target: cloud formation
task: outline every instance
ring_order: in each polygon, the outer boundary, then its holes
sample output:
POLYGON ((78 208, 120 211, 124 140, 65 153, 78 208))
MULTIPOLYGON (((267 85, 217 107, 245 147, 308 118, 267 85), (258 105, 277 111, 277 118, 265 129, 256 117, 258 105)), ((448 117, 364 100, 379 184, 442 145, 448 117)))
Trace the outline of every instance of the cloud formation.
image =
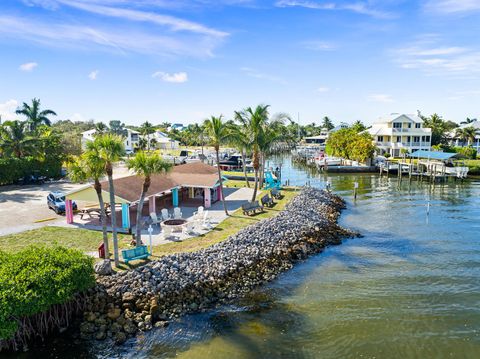
POLYGON ((0 104, 0 113, 1 121, 2 123, 6 121, 14 120, 18 117, 17 116, 15 112, 18 106, 18 101, 12 99, 0 104))
POLYGON ((88 76, 90 80, 96 80, 98 76, 99 72, 99 70, 95 70, 91 72, 90 72, 88 76))
POLYGON ((476 12, 480 11, 480 1, 476 0, 428 0, 425 5, 426 10, 444 14, 463 13, 476 12))
POLYGON ((184 83, 188 81, 188 75, 186 72, 168 73, 159 71, 152 74, 153 79, 154 78, 159 78, 164 81, 166 82, 175 83, 184 83))
POLYGON ((25 63, 20 65, 19 68, 19 70, 26 72, 30 72, 34 70, 37 66, 38 68, 38 63, 34 62, 28 62, 30 63, 25 63))

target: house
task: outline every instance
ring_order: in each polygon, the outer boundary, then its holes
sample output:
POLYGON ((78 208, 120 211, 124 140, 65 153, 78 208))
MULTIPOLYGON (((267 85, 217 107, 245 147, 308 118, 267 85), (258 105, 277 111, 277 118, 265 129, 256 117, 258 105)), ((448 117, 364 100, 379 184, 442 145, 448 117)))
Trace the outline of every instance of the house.
POLYGON ((477 153, 480 153, 480 121, 476 120, 472 122, 467 124, 461 125, 461 126, 450 133, 449 136, 451 138, 450 143, 452 145, 462 147, 471 146, 476 149, 477 153), (459 129, 470 128, 468 127, 472 127, 477 130, 477 134, 475 135, 475 139, 472 144, 471 140, 470 143, 467 141, 461 140, 456 134, 457 130, 459 129))
MULTIPOLYGON (((128 129, 126 129, 126 133, 127 133, 125 137, 124 144, 126 152, 133 152, 136 147, 138 146, 140 138, 140 136, 139 132, 134 130, 128 129)), ((92 129, 81 133, 82 134, 82 138, 81 142, 82 144, 82 148, 85 148, 86 142, 91 141, 93 141, 96 133, 97 133, 97 129, 92 129)))
POLYGON ((306 137, 304 139, 305 144, 309 145, 313 145, 317 147, 320 147, 320 149, 325 149, 326 141, 328 137, 329 133, 328 129, 324 128, 322 128, 320 134, 316 136, 312 136, 306 137))
MULTIPOLYGON (((151 182, 145 198, 146 202, 143 210, 146 216, 150 213, 159 212, 162 208, 181 207, 194 207, 203 206, 209 209, 213 203, 221 200, 217 168, 200 162, 194 162, 174 167, 169 173, 151 175, 151 182)), ((132 226, 130 219, 135 220, 135 214, 144 180, 141 176, 132 175, 113 180, 115 191, 115 202, 121 206, 121 211, 117 210, 118 224, 120 230, 129 232, 132 226)), ((66 194, 66 201, 67 223, 73 223, 72 201, 87 203, 98 203, 97 195, 92 183, 66 194)), ((109 182, 105 180, 102 184, 102 196, 105 202, 109 204, 109 182)), ((97 222, 96 229, 101 228, 97 222)))
POLYGON ((181 131, 187 127, 180 123, 175 123, 173 124, 169 127, 169 131, 174 130, 181 131))
POLYGON ((163 132, 159 131, 157 131, 151 135, 150 136, 150 140, 154 140, 155 144, 155 147, 159 149, 178 149, 179 147, 179 142, 168 137, 168 135, 163 132))
POLYGON ((420 150, 431 150, 431 128, 424 128, 422 119, 418 115, 393 113, 378 120, 367 131, 373 136, 375 144, 379 150, 380 154, 387 153, 395 157, 399 157, 402 153, 404 148, 409 153, 420 150))

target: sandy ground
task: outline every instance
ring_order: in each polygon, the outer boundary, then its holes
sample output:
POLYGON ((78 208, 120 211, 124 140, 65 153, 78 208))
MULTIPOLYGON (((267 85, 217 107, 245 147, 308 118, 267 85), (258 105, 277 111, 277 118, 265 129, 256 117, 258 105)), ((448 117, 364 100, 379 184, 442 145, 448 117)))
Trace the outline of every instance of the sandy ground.
MULTIPOLYGON (((65 221, 64 215, 57 215, 54 211, 49 209, 47 205, 47 196, 49 192, 56 191, 66 192, 84 186, 84 184, 76 184, 65 181, 59 181, 38 185, 26 185, 22 186, 14 185, 0 187, 0 236, 37 228, 48 225, 63 224, 65 221)), ((130 175, 124 165, 118 165, 114 171, 114 177, 118 178, 130 175)))

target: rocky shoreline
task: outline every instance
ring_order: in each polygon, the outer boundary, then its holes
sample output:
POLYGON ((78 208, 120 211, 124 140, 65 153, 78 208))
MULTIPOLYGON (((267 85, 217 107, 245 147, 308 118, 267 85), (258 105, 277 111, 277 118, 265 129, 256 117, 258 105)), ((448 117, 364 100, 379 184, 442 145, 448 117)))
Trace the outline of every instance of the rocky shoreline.
POLYGON ((96 287, 89 291, 86 308, 80 328, 81 337, 86 339, 111 340, 120 345, 129 337, 156 327, 165 327, 170 319, 191 312, 204 311, 216 304, 227 302, 245 294, 255 287, 272 280, 280 273, 291 268, 296 261, 304 259, 313 254, 321 252, 326 246, 340 244, 343 238, 356 236, 357 234, 338 226, 337 220, 345 204, 341 198, 329 192, 311 188, 304 188, 277 216, 258 222, 243 229, 226 240, 200 251, 167 256, 131 271, 123 272, 110 276, 103 276, 98 278, 96 287))

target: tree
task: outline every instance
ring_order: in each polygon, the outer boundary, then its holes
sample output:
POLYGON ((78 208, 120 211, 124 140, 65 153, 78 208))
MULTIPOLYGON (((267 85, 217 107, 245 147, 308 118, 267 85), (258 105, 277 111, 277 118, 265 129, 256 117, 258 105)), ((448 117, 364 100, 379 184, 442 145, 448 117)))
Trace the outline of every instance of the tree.
POLYGON ((18 114, 24 115, 27 119, 28 126, 30 131, 36 131, 37 127, 43 124, 49 126, 52 124, 48 116, 56 116, 57 114, 52 110, 47 109, 47 110, 40 111, 40 99, 34 98, 31 105, 24 102, 21 108, 17 109, 16 112, 18 114))
POLYGON ((7 156, 13 155, 18 158, 29 155, 37 151, 38 140, 36 137, 32 136, 26 131, 27 123, 22 121, 14 120, 16 121, 6 121, 0 128, 0 148, 3 154, 7 156))
POLYGON ((367 128, 363 123, 362 121, 358 120, 356 121, 355 121, 351 127, 357 132, 361 132, 366 130, 367 128))
POLYGON ((333 129, 335 127, 333 123, 330 119, 329 117, 325 116, 322 121, 322 128, 326 128, 329 131, 333 129))
POLYGON ((223 121, 223 116, 221 115, 217 117, 212 116, 204 122, 204 126, 208 137, 209 143, 214 149, 216 154, 216 159, 220 191, 224 209, 226 215, 229 215, 224 197, 222 175, 221 175, 219 154, 220 146, 230 141, 232 137, 232 131, 231 127, 223 121))
POLYGON ((459 138, 461 141, 466 142, 469 147, 474 141, 475 143, 476 136, 479 135, 479 130, 475 128, 472 126, 467 126, 469 127, 460 128, 456 129, 455 134, 455 136, 459 138))
POLYGON ((232 144, 241 152, 242 156, 242 165, 244 176, 246 182, 246 186, 250 189, 250 185, 246 169, 246 162, 247 152, 251 151, 252 146, 252 142, 250 138, 250 134, 248 125, 248 121, 245 120, 240 113, 236 111, 235 114, 235 118, 240 124, 232 126, 232 144))
POLYGON ((155 128, 152 124, 147 121, 143 123, 142 123, 140 127, 140 131, 141 135, 147 138, 147 149, 150 150, 151 148, 150 135, 154 133, 155 133, 155 128))
POLYGON ((172 167, 172 165, 166 162, 156 153, 152 153, 148 154, 143 151, 138 151, 133 158, 128 160, 127 165, 129 169, 134 171, 136 175, 144 178, 144 180, 141 193, 137 207, 136 226, 136 243, 137 247, 141 245, 142 219, 142 213, 145 197, 151 183, 151 175, 169 171, 172 167))
MULTIPOLYGON (((97 144, 91 140, 86 143, 86 152, 81 156, 77 157, 68 166, 70 179, 75 182, 83 182, 93 180, 94 182, 94 186, 98 199, 100 210, 100 221, 102 225, 103 242, 105 251, 105 258, 110 259, 105 207, 102 192, 102 186, 100 180, 105 175, 105 164, 99 155, 99 149, 97 144)), ((115 214, 113 210, 112 216, 115 214)))
POLYGON ((125 137, 127 136, 127 129, 125 128, 125 124, 120 121, 116 120, 111 120, 109 123, 109 132, 113 134, 118 136, 125 137))
POLYGON ((366 161, 373 156, 375 149, 372 136, 366 132, 359 133, 353 128, 345 128, 335 132, 330 135, 327 141, 326 147, 326 151, 329 155, 336 156, 347 159, 362 162, 366 161))
POLYGON ((115 198, 113 178, 113 164, 119 161, 122 155, 124 155, 125 151, 123 139, 119 136, 111 134, 105 134, 96 137, 93 144, 98 150, 98 157, 102 160, 105 165, 105 171, 107 175, 109 184, 109 189, 111 212, 111 219, 114 253, 115 267, 119 265, 118 241, 116 224, 115 205, 115 198))
POLYGON ((429 117, 422 117, 424 124, 424 128, 432 128, 431 144, 434 145, 446 142, 446 134, 447 130, 446 129, 445 122, 439 114, 434 114, 429 117))
POLYGON ((460 124, 471 124, 476 121, 478 120, 476 118, 470 119, 472 118, 467 117, 465 121, 460 122, 460 124))
POLYGON ((105 123, 101 122, 99 122, 95 124, 96 135, 101 135, 107 133, 109 131, 108 127, 105 123))

